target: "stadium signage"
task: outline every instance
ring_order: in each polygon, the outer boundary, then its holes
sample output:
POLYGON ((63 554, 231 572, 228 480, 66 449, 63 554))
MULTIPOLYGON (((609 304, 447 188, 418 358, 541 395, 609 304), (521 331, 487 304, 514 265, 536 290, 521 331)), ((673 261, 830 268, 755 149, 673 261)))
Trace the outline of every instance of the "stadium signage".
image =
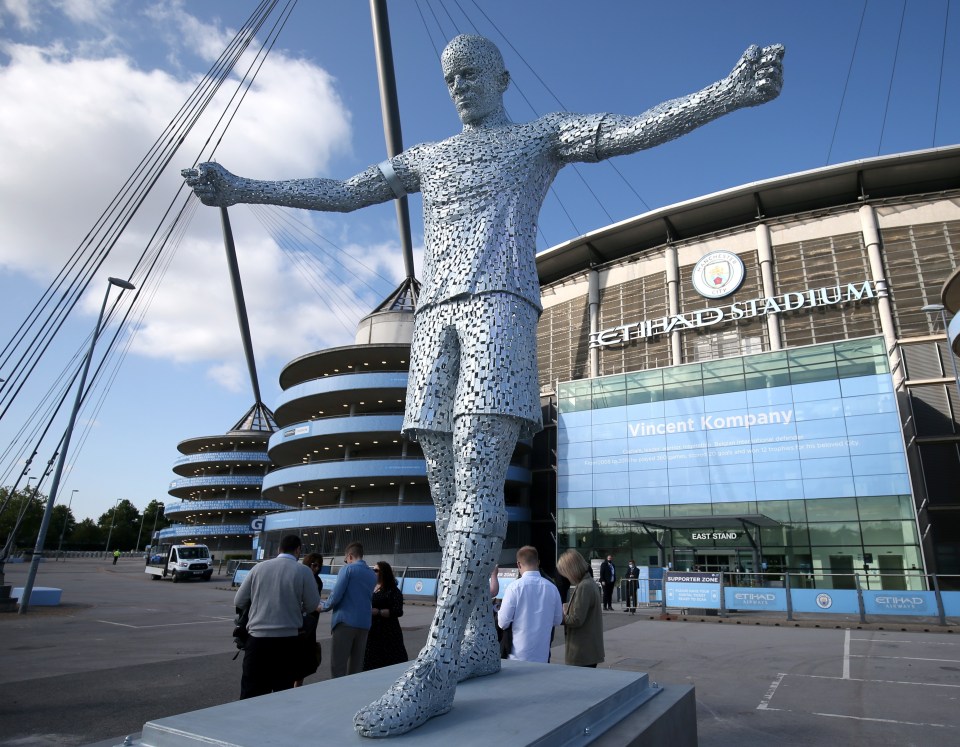
POLYGON ((676 331, 707 327, 726 322, 735 321, 774 314, 864 301, 877 298, 876 289, 872 281, 866 280, 861 283, 850 283, 786 293, 781 295, 736 302, 726 306, 705 308, 690 312, 644 320, 616 326, 591 334, 590 348, 600 348, 629 344, 637 340, 653 338, 676 331))

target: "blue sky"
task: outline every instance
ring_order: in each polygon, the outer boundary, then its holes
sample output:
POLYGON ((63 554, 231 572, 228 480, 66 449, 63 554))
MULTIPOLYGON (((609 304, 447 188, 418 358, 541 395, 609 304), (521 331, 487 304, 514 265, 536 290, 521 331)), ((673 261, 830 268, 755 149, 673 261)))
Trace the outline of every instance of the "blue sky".
MULTIPOLYGON (((437 53, 454 33, 479 30, 500 45, 514 81, 505 103, 515 121, 556 110, 634 114, 723 78, 749 44, 783 43, 786 47, 784 94, 764 107, 741 111, 652 151, 562 172, 543 208, 538 250, 653 208, 757 180, 857 159, 960 143, 960 9, 953 1, 945 34, 946 0, 886 1, 847 0, 785 2, 577 2, 570 0, 390 0, 390 15, 405 144, 446 138, 460 127, 439 73, 437 53)), ((0 347, 7 340, 255 3, 232 0, 133 3, 103 0, 0 0, 0 144, 4 163, 0 183, 4 236, 0 246, 0 347)), ((179 440, 225 432, 253 404, 230 294, 216 211, 198 206, 162 279, 143 296, 141 321, 120 368, 97 388, 98 407, 84 408, 62 489, 78 518, 99 516, 121 497, 142 508, 152 499, 164 500, 179 440)), ((234 172, 253 177, 348 176, 385 157, 368 3, 357 2, 300 2, 246 102, 224 138, 216 157, 234 172)), ((296 215, 321 236, 326 253, 308 274, 289 260, 255 211, 241 205, 231 209, 264 398, 269 407, 280 392, 276 379, 284 363, 311 350, 351 343, 356 322, 392 289, 403 273, 392 205, 344 216, 296 215)), ((98 279, 0 423, 0 449, 23 440, 19 429, 92 327, 106 285, 98 279)), ((213 125, 202 120, 104 265, 103 274, 125 277, 179 183, 177 171, 205 151, 202 141, 213 125)), ((411 200, 415 246, 422 238, 418 199, 411 200)), ((0 484, 10 484, 14 460, 0 461, 0 484)), ((35 461, 47 461, 53 446, 46 444, 35 461)))

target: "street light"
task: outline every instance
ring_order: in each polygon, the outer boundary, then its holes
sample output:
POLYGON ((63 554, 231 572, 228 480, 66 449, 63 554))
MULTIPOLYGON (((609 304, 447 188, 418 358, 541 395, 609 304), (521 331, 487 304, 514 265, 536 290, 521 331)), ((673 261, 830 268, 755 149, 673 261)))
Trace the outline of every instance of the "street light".
POLYGON ((118 505, 123 499, 121 498, 115 500, 115 505, 112 512, 110 528, 108 532, 108 536, 105 547, 105 551, 109 551, 110 541, 112 536, 112 532, 115 523, 116 509, 118 505))
POLYGON ((63 442, 58 459, 27 578, 20 598, 18 614, 24 614, 28 609, 33 587, 41 558, 52 511, 56 498, 69 446, 82 400, 87 376, 109 296, 111 286, 117 286, 122 291, 136 289, 133 284, 125 280, 109 277, 108 285, 92 336, 91 343, 85 358, 74 404, 63 438, 63 442))
POLYGON ((72 505, 72 499, 75 493, 78 492, 78 489, 73 489, 69 498, 67 511, 65 514, 64 522, 59 541, 57 555, 58 560, 62 551, 62 546, 69 517, 70 509, 72 505))
POLYGON ((139 545, 142 534, 142 531, 145 519, 145 511, 141 517, 141 524, 138 532, 138 536, 135 548, 135 553, 139 551, 139 545))
MULTIPOLYGON (((929 315, 936 313, 940 315, 943 325, 944 333, 947 338, 947 353, 951 360, 955 383, 958 391, 958 395, 960 395, 960 375, 956 360, 956 356, 951 346, 948 329, 948 324, 944 305, 940 304, 930 304, 922 307, 921 311, 929 315)), ((957 413, 954 413, 954 421, 958 420, 957 413)))
POLYGON ((165 510, 165 504, 161 502, 157 504, 157 510, 155 510, 155 514, 153 526, 151 533, 151 555, 154 551, 153 544, 153 539, 155 535, 156 531, 156 527, 159 514, 161 511, 165 510))

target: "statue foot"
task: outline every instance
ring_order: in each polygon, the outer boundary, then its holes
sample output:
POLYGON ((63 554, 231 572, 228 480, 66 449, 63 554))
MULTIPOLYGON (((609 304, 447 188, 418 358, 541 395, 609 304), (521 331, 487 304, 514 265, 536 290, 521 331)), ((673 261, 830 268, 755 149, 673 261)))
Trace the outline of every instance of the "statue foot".
POLYGON ((358 733, 363 737, 379 738, 400 735, 418 727, 431 718, 446 713, 452 708, 456 687, 456 679, 451 674, 453 668, 442 662, 437 661, 433 652, 424 652, 418 659, 394 684, 384 695, 355 714, 354 725, 358 733))
POLYGON ((498 673, 501 668, 501 661, 500 646, 494 631, 485 629, 480 630, 474 629, 466 633, 462 642, 457 670, 457 681, 461 682, 473 678, 498 673))

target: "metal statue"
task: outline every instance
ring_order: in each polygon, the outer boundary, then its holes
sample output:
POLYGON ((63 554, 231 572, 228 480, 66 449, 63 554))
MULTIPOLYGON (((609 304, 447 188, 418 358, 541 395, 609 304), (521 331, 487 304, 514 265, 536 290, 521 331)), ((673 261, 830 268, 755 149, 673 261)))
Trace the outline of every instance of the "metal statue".
POLYGON ((536 363, 536 323, 542 310, 535 261, 535 239, 539 210, 554 176, 567 163, 598 161, 664 143, 732 111, 773 100, 781 90, 783 46, 749 47, 728 76, 696 93, 661 104, 640 115, 551 113, 526 124, 509 121, 502 100, 511 79, 497 47, 484 37, 461 34, 449 43, 440 58, 445 82, 463 125, 462 132, 442 141, 417 145, 346 180, 311 178, 286 181, 259 181, 240 177, 211 162, 183 172, 187 183, 205 204, 221 207, 246 202, 343 213, 419 191, 423 195, 424 253, 421 293, 416 316, 403 433, 419 441, 425 454, 442 555, 437 608, 427 642, 414 663, 380 699, 360 710, 353 719, 358 733, 372 738, 402 734, 452 708, 457 681, 498 672, 501 664, 487 587, 489 574, 498 559, 508 523, 503 496, 504 477, 517 441, 541 429, 536 363))

